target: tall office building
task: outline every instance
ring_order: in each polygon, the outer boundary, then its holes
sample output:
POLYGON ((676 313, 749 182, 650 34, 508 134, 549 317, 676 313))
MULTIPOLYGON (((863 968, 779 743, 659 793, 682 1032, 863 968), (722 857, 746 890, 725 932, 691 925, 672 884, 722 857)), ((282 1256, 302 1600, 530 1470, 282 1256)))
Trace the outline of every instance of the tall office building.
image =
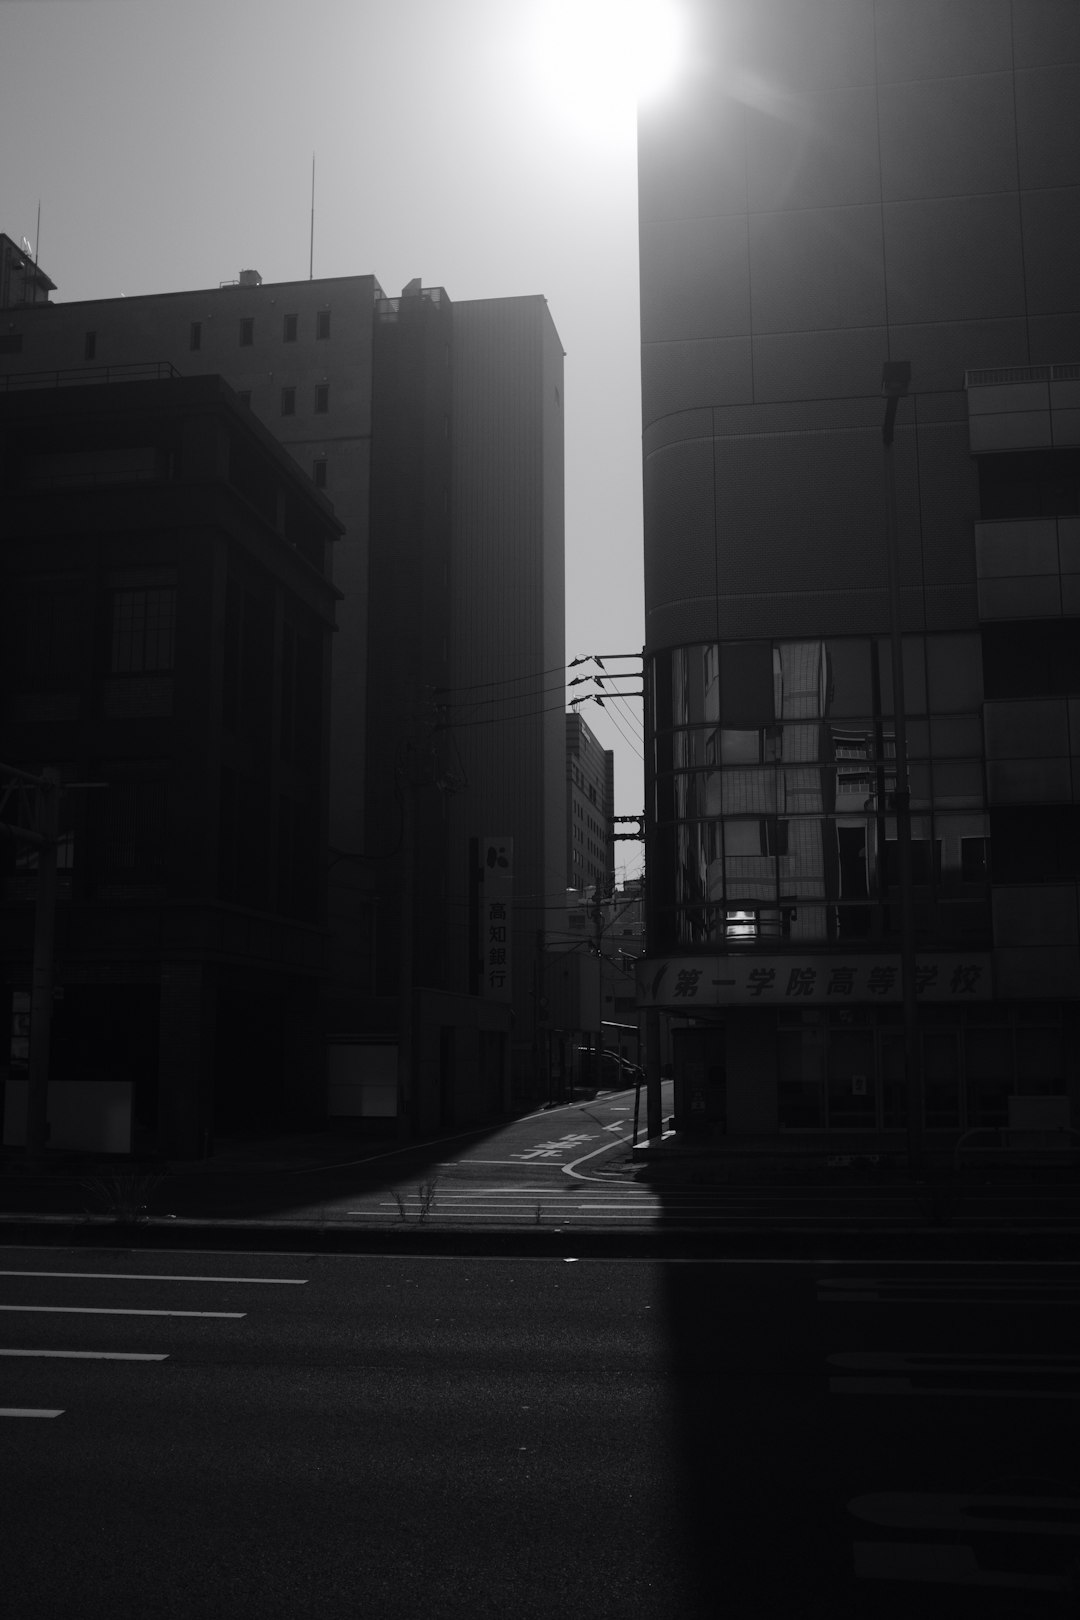
POLYGON ((89 381, 135 364, 169 362, 181 373, 220 373, 330 499, 345 531, 334 553, 334 583, 341 592, 333 654, 330 814, 329 922, 333 938, 323 1012, 335 1106, 386 1116, 405 1107, 420 1128, 485 1112, 539 1086, 536 1025, 537 896, 563 883, 562 672, 564 667, 561 346, 543 297, 452 303, 443 290, 412 282, 392 299, 371 275, 266 284, 254 269, 217 288, 68 304, 43 301, 52 283, 38 276, 35 301, 22 297, 0 313, 0 384, 27 386, 33 373, 89 381), (476 930, 468 925, 476 875, 469 844, 490 835, 512 842, 515 857, 513 934, 505 994, 478 998, 476 930), (404 977, 414 992, 415 1097, 387 1082, 402 1024, 396 998, 404 977), (542 691, 553 668, 560 671, 558 699, 542 691), (472 699, 513 697, 476 710, 472 699))
POLYGON ((613 833, 614 801, 614 754, 603 748, 579 713, 574 712, 566 715, 566 791, 567 841, 566 886, 574 890, 596 889, 609 897, 614 890, 614 852, 613 833))
POLYGON ((888 456, 894 462, 913 873, 917 1050, 929 1144, 950 1145, 965 1128, 1006 1123, 1039 1096, 1047 1118, 1062 1118, 1080 1066, 1078 916, 1080 837, 1080 9, 1038 0, 690 0, 688 60, 676 91, 643 112, 639 129, 648 714, 648 961, 639 978, 644 1005, 681 1018, 676 1046, 677 1124, 769 1139, 780 1132, 829 1133, 864 1150, 903 1146, 906 1111, 888 558, 888 456), (911 363, 890 452, 883 447, 882 363, 911 363))

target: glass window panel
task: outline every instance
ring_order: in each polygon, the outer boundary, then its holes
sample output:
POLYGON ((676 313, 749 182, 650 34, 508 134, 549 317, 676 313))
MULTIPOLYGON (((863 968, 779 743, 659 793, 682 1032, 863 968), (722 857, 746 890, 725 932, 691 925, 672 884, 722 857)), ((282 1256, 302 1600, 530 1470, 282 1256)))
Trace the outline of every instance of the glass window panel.
POLYGON ((929 722, 925 720, 909 721, 906 727, 906 737, 908 756, 909 760, 924 760, 930 758, 930 733, 929 722))
POLYGON ((870 716, 874 711, 871 669, 871 644, 868 638, 847 638, 828 641, 827 646, 827 715, 840 717, 870 716))
POLYGON ((767 642, 730 642, 720 646, 720 715, 723 726, 737 729, 755 729, 769 725, 775 720, 772 645, 767 642))
POLYGON ((930 719, 931 749, 935 758, 960 758, 981 757, 983 750, 983 734, 981 716, 976 714, 943 717, 935 716, 930 719))
POLYGON ((962 808, 981 809, 985 801, 982 761, 935 761, 932 770, 934 804, 941 808, 962 808))
MULTIPOLYGON (((902 644, 903 652, 904 700, 905 714, 911 715, 927 713, 927 691, 924 637, 904 635, 902 644)), ((878 641, 878 657, 881 700, 881 713, 893 714, 891 647, 889 639, 885 637, 878 641)), ((969 703, 961 706, 969 709, 974 706, 969 703)))
POLYGON ((786 720, 804 720, 821 718, 824 712, 826 671, 825 644, 819 641, 782 643, 779 648, 782 680, 782 692, 777 717, 786 720))
POLYGON ((724 830, 725 853, 730 857, 743 856, 760 856, 763 848, 763 839, 761 822, 757 819, 727 819, 724 830))
POLYGON ((824 1066, 821 1028, 805 1027, 800 1029, 779 1030, 777 1038, 778 1090, 778 1114, 780 1126, 787 1128, 822 1128, 825 1123, 824 1100, 824 1066))
POLYGON ((758 764, 761 759, 762 730, 739 730, 724 728, 720 730, 721 761, 725 764, 758 764))
POLYGON ((1016 1027, 1016 1065, 1019 1090, 1030 1093, 1051 1092, 1058 1090, 1064 1076, 1061 1029, 1052 1025, 1026 1025, 1016 1027))
POLYGON ((929 686, 929 708, 936 714, 980 711, 983 698, 981 635, 977 633, 927 636, 926 652, 929 686))
POLYGON ((959 1067, 959 1044, 957 1034, 951 1031, 924 1031, 922 1038, 923 1063, 925 1094, 925 1121, 928 1129, 957 1128, 960 1122, 959 1067))
POLYGON ((841 1128, 874 1128, 876 1124, 876 1090, 874 1064, 873 1033, 867 1029, 831 1029, 829 1037, 828 1060, 828 1116, 830 1126, 841 1128))
MULTIPOLYGON (((887 1129, 905 1128, 907 1121, 907 1088, 904 1069, 904 1037, 902 1031, 878 1027, 878 1044, 882 1101, 882 1124, 887 1129)), ((891 1015, 902 1016, 902 1009, 883 1008, 878 1011, 879 1026, 891 1015)))
POLYGON ((782 801, 776 808, 788 814, 810 814, 823 811, 825 806, 825 771, 811 767, 801 769, 785 767, 782 772, 782 801))

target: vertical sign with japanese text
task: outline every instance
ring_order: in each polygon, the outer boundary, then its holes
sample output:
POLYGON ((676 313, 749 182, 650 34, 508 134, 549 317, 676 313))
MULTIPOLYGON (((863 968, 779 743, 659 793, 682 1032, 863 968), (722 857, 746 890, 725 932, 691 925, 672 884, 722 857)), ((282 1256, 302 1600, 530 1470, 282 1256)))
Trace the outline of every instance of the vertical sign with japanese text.
POLYGON ((481 993, 491 1000, 510 1001, 512 996, 512 930, 513 838, 488 835, 481 840, 482 893, 480 913, 482 968, 481 993))

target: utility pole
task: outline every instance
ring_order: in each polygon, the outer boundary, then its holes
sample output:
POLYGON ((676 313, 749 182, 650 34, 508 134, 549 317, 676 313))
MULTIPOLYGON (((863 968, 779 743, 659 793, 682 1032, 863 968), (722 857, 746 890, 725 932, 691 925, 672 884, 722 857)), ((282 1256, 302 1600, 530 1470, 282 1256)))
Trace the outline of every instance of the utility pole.
POLYGON ((415 843, 414 785, 410 769, 409 749, 407 745, 399 776, 401 815, 398 987, 397 1128, 399 1139, 405 1141, 411 1138, 414 1089, 414 1000, 413 989, 414 967, 415 843))
POLYGON ((893 450, 895 421, 900 399, 908 393, 911 370, 909 362, 897 361, 883 365, 882 392, 887 402, 882 434, 885 485, 886 539, 896 773, 894 800, 897 836, 897 876, 901 907, 901 972, 903 1007, 905 1085, 907 1101, 908 1172, 915 1182, 924 1179, 923 1090, 918 1039, 910 795, 907 750, 899 562, 898 521, 893 450))

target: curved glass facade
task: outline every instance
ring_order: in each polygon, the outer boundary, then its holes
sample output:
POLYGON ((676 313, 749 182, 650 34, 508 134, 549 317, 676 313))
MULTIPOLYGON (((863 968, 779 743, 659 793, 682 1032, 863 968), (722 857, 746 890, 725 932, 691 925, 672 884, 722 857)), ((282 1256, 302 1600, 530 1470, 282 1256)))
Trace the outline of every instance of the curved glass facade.
MULTIPOLYGON (((821 639, 698 643, 654 654, 650 663, 649 859, 650 953, 741 948, 815 948, 837 941, 878 949, 897 940, 896 828, 890 800, 896 785, 889 639, 853 636, 821 639)), ((926 943, 968 945, 990 943, 989 848, 983 761, 981 650, 977 632, 904 637, 905 683, 917 927, 926 943)))

